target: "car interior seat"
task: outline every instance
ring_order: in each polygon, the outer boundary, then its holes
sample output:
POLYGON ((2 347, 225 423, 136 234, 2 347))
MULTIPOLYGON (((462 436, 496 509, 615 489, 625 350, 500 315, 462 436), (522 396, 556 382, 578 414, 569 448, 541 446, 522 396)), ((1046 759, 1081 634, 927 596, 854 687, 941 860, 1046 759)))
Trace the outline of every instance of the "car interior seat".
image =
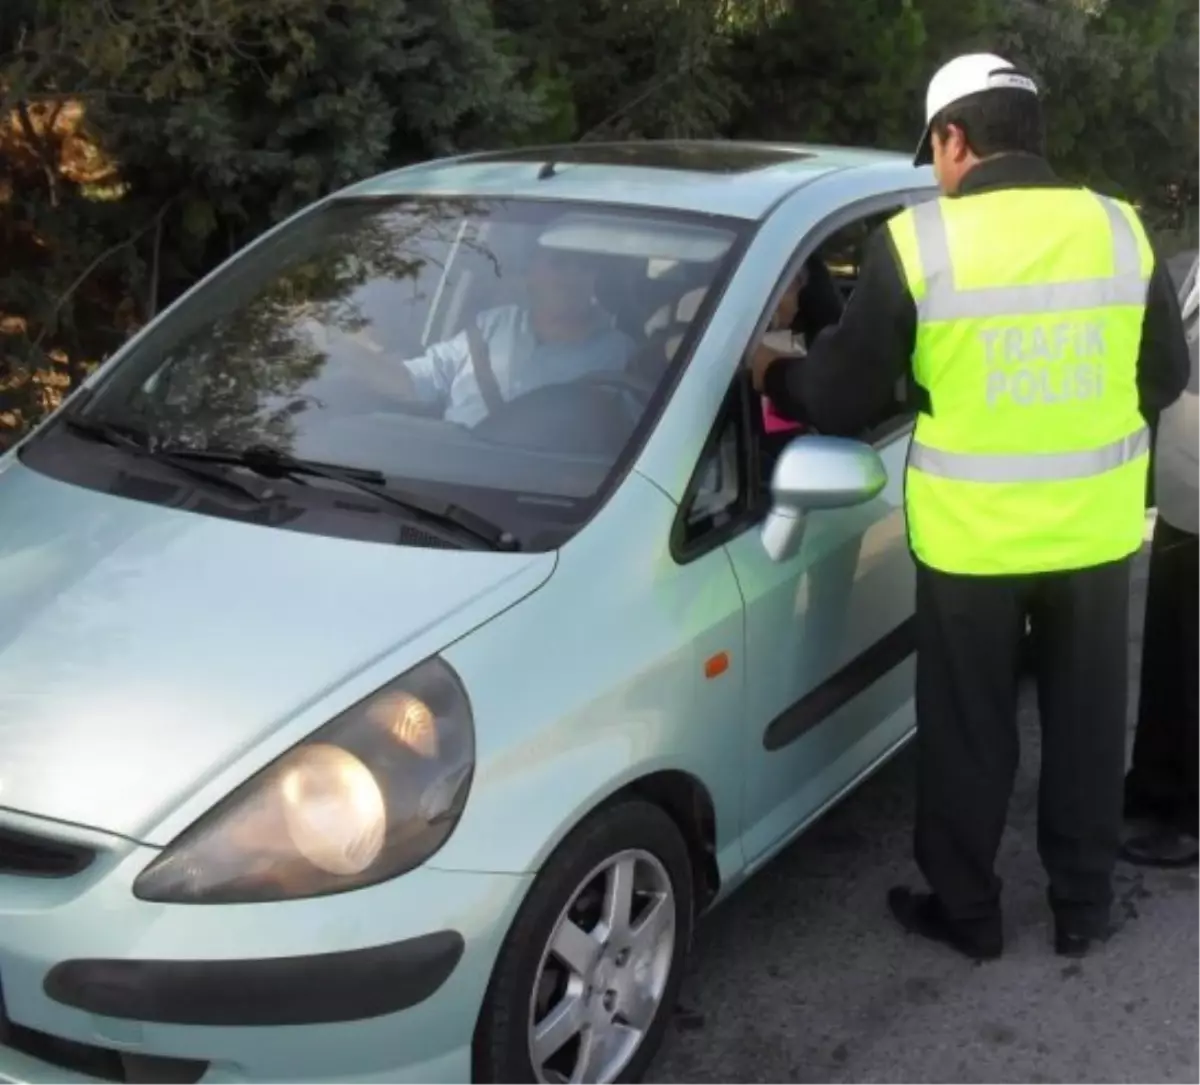
POLYGON ((646 343, 633 366, 645 379, 657 382, 665 368, 673 361, 684 337, 695 319, 704 300, 711 277, 711 268, 706 265, 678 264, 660 276, 647 278, 641 287, 646 299, 642 314, 642 335, 646 343))

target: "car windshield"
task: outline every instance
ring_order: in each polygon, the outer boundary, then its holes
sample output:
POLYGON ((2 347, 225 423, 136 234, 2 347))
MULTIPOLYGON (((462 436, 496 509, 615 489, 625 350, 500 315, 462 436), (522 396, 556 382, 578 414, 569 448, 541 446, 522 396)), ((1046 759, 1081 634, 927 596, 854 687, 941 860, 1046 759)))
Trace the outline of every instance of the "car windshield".
POLYGON ((320 205, 252 248, 195 291, 135 343, 80 411, 87 418, 141 433, 162 447, 212 453, 257 448, 331 465, 368 469, 433 490, 466 487, 570 499, 593 497, 643 432, 716 287, 728 274, 741 225, 724 219, 555 201, 409 198, 336 200, 320 205))

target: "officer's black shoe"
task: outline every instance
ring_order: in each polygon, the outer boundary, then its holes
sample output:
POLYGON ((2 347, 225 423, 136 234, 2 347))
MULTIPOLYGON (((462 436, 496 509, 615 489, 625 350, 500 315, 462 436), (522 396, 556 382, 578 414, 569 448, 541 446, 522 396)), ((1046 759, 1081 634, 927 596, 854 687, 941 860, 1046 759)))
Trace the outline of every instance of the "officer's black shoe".
POLYGON ((972 960, 980 961, 998 958, 1002 953, 1003 939, 999 920, 968 926, 953 920, 947 915, 939 899, 931 893, 916 893, 906 887, 895 887, 889 891, 887 899, 889 910, 905 930, 931 940, 944 943, 972 960))
POLYGON ((1200 851, 1196 836, 1166 826, 1131 836, 1122 843, 1120 854, 1125 861, 1140 866, 1163 868, 1180 868, 1196 865, 1200 851))
POLYGON ((1086 956, 1090 951, 1093 940, 1086 935, 1055 926, 1055 953, 1060 956, 1079 959, 1086 956))
POLYGON ((1098 930, 1085 930, 1075 928, 1056 922, 1054 946, 1056 955, 1077 959, 1085 957, 1091 950, 1094 943, 1106 943, 1116 931, 1111 925, 1098 930))

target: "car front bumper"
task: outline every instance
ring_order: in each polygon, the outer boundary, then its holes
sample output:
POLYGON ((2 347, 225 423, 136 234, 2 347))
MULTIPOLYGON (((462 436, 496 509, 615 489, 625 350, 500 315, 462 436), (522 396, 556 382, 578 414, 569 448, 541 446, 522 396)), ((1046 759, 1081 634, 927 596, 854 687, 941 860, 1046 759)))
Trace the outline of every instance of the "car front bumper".
POLYGON ((0 1081, 35 1083, 74 1081, 202 1081, 469 1082, 472 1033, 497 953, 530 881, 526 876, 454 873, 422 868, 370 889, 306 901, 248 905, 163 905, 138 901, 131 884, 157 852, 108 838, 87 870, 69 877, 0 876, 0 1081))

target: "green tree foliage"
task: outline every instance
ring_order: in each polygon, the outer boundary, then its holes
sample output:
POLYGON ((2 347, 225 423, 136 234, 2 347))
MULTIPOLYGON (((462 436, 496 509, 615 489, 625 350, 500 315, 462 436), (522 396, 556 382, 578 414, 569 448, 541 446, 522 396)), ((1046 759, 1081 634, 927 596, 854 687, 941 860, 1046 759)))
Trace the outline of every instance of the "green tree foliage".
POLYGON ((867 142, 883 146, 903 146, 919 125, 912 111, 912 86, 919 77, 913 58, 923 39, 922 19, 912 6, 887 0, 813 0, 787 7, 738 38, 735 50, 735 71, 746 96, 735 122, 735 131, 744 137, 858 143, 867 142))
POLYGON ((0 223, 6 258, 0 287, 0 411, 14 425, 40 414, 86 365, 106 353, 146 316, 272 222, 326 191, 394 165, 453 150, 513 139, 540 115, 537 97, 514 83, 519 60, 493 23, 487 0, 202 0, 5 0, 0 36, 0 96, 13 125, 6 131, 0 185, 10 193, 0 223))
MULTIPOLYGON (((726 128, 739 91, 725 65, 729 43, 727 3, 700 0, 492 0, 498 25, 514 33, 531 62, 535 81, 551 88, 550 100, 557 103, 550 130, 559 138, 679 138, 712 136, 726 128)), ((544 133, 540 130, 529 134, 536 139, 544 133)))
POLYGON ((1151 224, 1163 229, 1192 231, 1197 197, 1198 129, 1197 8, 1192 0, 1009 0, 997 34, 1002 47, 1031 69, 1045 87, 1051 156, 1064 171, 1098 186, 1141 202, 1151 224))
POLYGON ((264 228, 325 191, 384 169, 444 153, 507 143, 650 137, 735 137, 912 147, 920 128, 924 84, 933 68, 959 51, 981 48, 1006 53, 1033 70, 1045 87, 1051 155, 1063 173, 1137 200, 1160 229, 1192 230, 1197 199, 1197 12, 1194 0, 254 0, 0 0, 0 315, 0 441, 39 416, 148 316, 264 228))

